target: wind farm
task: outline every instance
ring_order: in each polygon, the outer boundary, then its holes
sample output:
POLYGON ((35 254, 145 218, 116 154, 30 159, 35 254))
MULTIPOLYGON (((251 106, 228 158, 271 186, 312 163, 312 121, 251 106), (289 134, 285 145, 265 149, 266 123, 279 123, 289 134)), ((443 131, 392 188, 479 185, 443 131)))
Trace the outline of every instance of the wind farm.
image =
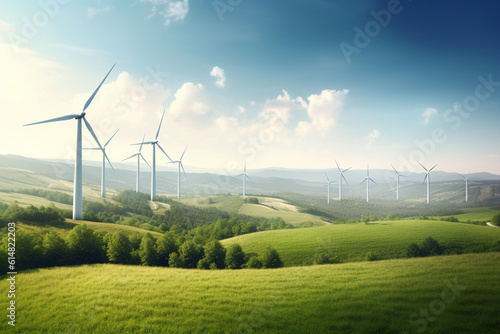
POLYGON ((102 1, 76 2, 50 0, 35 2, 8 1, 0 12, 0 226, 0 289, 7 292, 0 332, 34 333, 339 333, 496 333, 500 328, 500 150, 500 78, 499 69, 500 3, 482 0, 453 3, 422 1, 393 2, 305 1, 235 1, 143 0, 130 3, 102 1))

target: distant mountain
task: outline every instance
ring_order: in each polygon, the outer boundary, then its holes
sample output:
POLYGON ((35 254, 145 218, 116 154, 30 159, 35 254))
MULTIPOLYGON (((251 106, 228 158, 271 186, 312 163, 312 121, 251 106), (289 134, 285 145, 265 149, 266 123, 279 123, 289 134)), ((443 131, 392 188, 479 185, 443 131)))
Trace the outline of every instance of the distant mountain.
MULTIPOLYGON (((266 194, 295 193, 307 195, 326 196, 327 186, 325 172, 329 175, 330 180, 334 180, 330 187, 332 200, 338 197, 338 173, 337 169, 319 170, 308 170, 277 168, 246 170, 251 179, 247 181, 247 194, 266 194)), ((183 175, 181 181, 183 194, 196 195, 241 194, 242 190, 241 177, 205 172, 192 173, 187 165, 187 181, 183 175)), ((41 160, 12 155, 0 155, 0 166, 15 168, 34 172, 53 179, 73 181, 74 167, 73 162, 41 160)), ((431 174, 432 179, 431 196, 436 200, 463 201, 465 196, 465 186, 459 174, 436 171, 431 174)), ((469 188, 469 199, 484 202, 494 202, 500 199, 500 176, 488 173, 475 173, 470 175, 469 188)), ((393 170, 374 170, 370 170, 370 176, 378 183, 370 185, 370 199, 375 199, 391 200, 395 198, 396 177, 393 170)), ((119 190, 135 189, 136 173, 133 165, 114 163, 115 173, 108 167, 107 172, 107 187, 119 190)), ((408 177, 400 178, 400 195, 402 200, 424 201, 426 194, 426 187, 423 183, 424 173, 402 172, 408 177)), ((366 196, 366 188, 364 184, 360 184, 366 176, 366 170, 349 170, 344 174, 349 184, 343 184, 343 194, 345 198, 356 198, 363 200, 366 196)), ((177 185, 177 171, 169 168, 160 168, 158 172, 158 193, 175 194, 177 185)), ((101 171, 100 163, 85 161, 83 171, 83 182, 88 185, 100 185, 101 171)), ((150 169, 144 164, 141 170, 141 191, 148 193, 150 189, 150 169)))

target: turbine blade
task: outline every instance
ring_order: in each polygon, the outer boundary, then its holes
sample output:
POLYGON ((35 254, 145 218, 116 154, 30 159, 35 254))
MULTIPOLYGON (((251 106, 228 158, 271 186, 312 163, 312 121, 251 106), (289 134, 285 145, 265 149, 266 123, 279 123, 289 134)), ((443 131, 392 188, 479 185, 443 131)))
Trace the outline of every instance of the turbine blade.
POLYGON ((328 182, 330 182, 330 180, 326 172, 325 171, 325 175, 328 182))
POLYGON ((428 172, 428 171, 421 163, 417 161, 417 162, 424 170, 428 172))
POLYGON ((108 72, 102 81, 90 97, 85 104, 83 110, 83 112, 87 109, 90 104, 99 90, 110 73, 112 71, 116 64, 114 64, 108 72))
POLYGON ((104 147, 105 148, 113 138, 119 130, 119 128, 111 137, 105 144, 104 147))
POLYGON ((429 172, 433 170, 438 164, 437 164, 433 166, 429 171, 429 172))
POLYGON ((140 154, 141 151, 144 143, 145 135, 146 133, 144 133, 143 139, 142 139, 139 151, 140 154))
POLYGON ((110 161, 104 149, 103 151, 102 151, 105 157, 113 171, 114 172, 116 173, 116 171, 115 171, 113 166, 110 161))
POLYGON ((83 120, 87 128, 91 134, 101 150, 103 150, 103 149, 97 137, 90 124, 85 118, 86 117, 82 117, 83 120))
POLYGON ((373 179, 369 178, 369 180, 373 182, 373 183, 378 185, 373 179))
POLYGON ((347 171, 351 169, 353 167, 350 167, 342 171, 342 173, 347 171))
POLYGON ((75 114, 71 115, 68 115, 55 118, 43 121, 28 124, 22 125, 24 126, 28 126, 40 124, 52 122, 62 121, 67 120, 73 119, 80 116, 81 115, 75 114))
POLYGON ((155 141, 147 141, 149 142, 144 142, 131 144, 131 146, 134 146, 146 144, 153 144, 157 142, 155 141))
POLYGON ((367 181, 366 177, 360 184, 362 184, 366 181, 367 181))
POLYGON ((102 150, 99 148, 83 148, 83 150, 102 150))
POLYGON ((342 174, 341 173, 342 177, 346 183, 347 185, 348 183, 344 175, 342 174))
POLYGON ((174 162, 168 155, 164 150, 159 144, 158 142, 157 144, 160 149, 168 158, 173 164, 174 162))
POLYGON ((335 162, 339 171, 340 173, 341 171, 341 170, 336 160, 335 161, 335 162))
POLYGON ((245 159, 244 166, 244 172, 246 176, 246 161, 245 159))
POLYGON ((428 176, 428 174, 426 174, 424 178, 423 182, 424 184, 428 176))
POLYGON ((142 158, 147 165, 151 168, 151 167, 144 157, 143 158, 142 154, 139 153, 138 155, 142 158))
POLYGON ((188 180, 188 178, 182 163, 180 160, 179 163, 182 169, 185 176, 186 180, 188 180))
POLYGON ((162 115, 161 121, 160 121, 159 125, 155 138, 156 141, 158 138, 162 123, 165 113, 165 109, 162 115))
POLYGON ((182 159, 186 151, 188 146, 186 146, 185 149, 182 154, 180 158, 180 161, 182 161, 182 159))
POLYGON ((396 174, 400 174, 398 172, 392 164, 390 164, 393 169, 396 173, 396 174))
POLYGON ((138 155, 139 155, 139 153, 135 153, 137 154, 134 154, 127 158, 122 160, 122 162, 132 158, 138 155))

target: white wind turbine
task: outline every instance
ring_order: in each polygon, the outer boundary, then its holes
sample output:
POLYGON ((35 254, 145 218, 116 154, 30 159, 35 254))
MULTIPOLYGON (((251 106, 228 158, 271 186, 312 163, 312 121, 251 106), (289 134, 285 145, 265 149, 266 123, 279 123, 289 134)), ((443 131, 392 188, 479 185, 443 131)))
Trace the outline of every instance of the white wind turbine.
POLYGON ((429 170, 424 167, 421 163, 417 161, 422 168, 426 171, 426 174, 423 182, 427 181, 427 204, 431 203, 430 202, 430 173, 438 164, 435 165, 431 168, 429 170))
POLYGON ((134 145, 151 144, 153 147, 152 171, 151 176, 151 201, 154 201, 156 198, 156 155, 155 150, 156 152, 156 145, 165 155, 171 161, 169 162, 174 163, 170 157, 168 155, 163 149, 158 142, 158 138, 162 123, 165 113, 165 111, 164 111, 154 140, 152 141, 133 144, 134 145))
MULTIPOLYGON (((96 147, 98 148, 84 148, 87 150, 101 150, 102 152, 102 162, 101 181, 101 197, 105 198, 106 196, 105 183, 105 164, 106 158, 105 151, 107 146, 116 134, 119 131, 117 130, 110 138, 102 147, 103 148, 96 147)), ((111 169, 112 167, 113 171, 115 171, 113 167, 110 162, 111 169)))
POLYGON ((138 153, 134 154, 131 156, 121 161, 124 161, 134 157, 137 156, 137 167, 136 186, 136 192, 140 192, 140 159, 142 158, 147 165, 151 168, 151 167, 144 157, 141 152, 143 146, 145 135, 146 134, 144 134, 138 153))
MULTIPOLYGON (((83 181, 82 176, 82 120, 98 145, 102 149, 97 137, 91 126, 85 118, 86 113, 85 111, 89 106, 106 79, 114 67, 116 65, 113 65, 99 85, 89 98, 83 107, 83 111, 79 114, 73 114, 59 117, 34 123, 26 124, 25 126, 62 121, 73 119, 77 120, 76 154, 75 161, 74 183, 73 202, 73 220, 82 220, 83 216, 82 211, 83 204, 82 185, 83 181)), ((104 151, 103 152, 105 157, 111 165, 109 159, 104 151)))
POLYGON ((391 166, 396 173, 397 177, 397 190, 396 192, 397 196, 397 200, 399 200, 399 178, 400 176, 405 177, 406 177, 406 175, 400 174, 391 163, 391 166))
POLYGON ((374 183, 374 184, 378 184, 369 176, 369 167, 367 164, 367 175, 365 179, 361 182, 361 184, 365 182, 366 182, 367 189, 365 190, 367 191, 366 196, 366 201, 369 202, 369 187, 370 181, 374 183))
POLYGON ((330 204, 330 184, 334 182, 333 180, 331 181, 328 176, 326 172, 325 171, 325 175, 327 180, 327 203, 330 204))
POLYGON ((336 160, 335 161, 336 165, 337 165, 339 177, 339 201, 343 200, 342 199, 342 179, 348 184, 347 180, 346 180, 344 175, 342 174, 352 168, 350 167, 342 171, 338 164, 336 160))
POLYGON ((242 174, 238 175, 243 177, 243 198, 247 197, 246 196, 246 179, 248 178, 250 180, 246 172, 246 162, 245 160, 244 166, 244 170, 242 174))
POLYGON ((465 195, 465 199, 467 203, 468 201, 468 185, 470 170, 466 177, 465 175, 459 174, 464 180, 463 182, 465 182, 465 191, 466 189, 465 195))
POLYGON ((179 160, 177 161, 175 161, 171 162, 178 165, 178 169, 177 186, 177 198, 180 198, 181 195, 180 190, 181 185, 180 178, 180 171, 182 167, 182 169, 187 180, 187 176, 182 163, 182 159, 187 149, 187 145, 179 160))

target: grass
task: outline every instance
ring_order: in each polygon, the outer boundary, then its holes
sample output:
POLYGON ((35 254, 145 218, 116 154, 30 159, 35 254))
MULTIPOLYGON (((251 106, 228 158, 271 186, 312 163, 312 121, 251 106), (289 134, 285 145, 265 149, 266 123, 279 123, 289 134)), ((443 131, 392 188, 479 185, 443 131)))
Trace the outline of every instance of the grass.
POLYGON ((384 221, 371 223, 345 224, 333 225, 303 229, 265 231, 251 234, 242 235, 221 241, 226 246, 233 243, 239 243, 245 252, 262 254, 267 246, 271 246, 277 250, 285 266, 309 265, 313 263, 317 254, 325 253, 341 262, 349 262, 364 261, 369 252, 373 252, 385 259, 406 257, 406 247, 413 242, 421 244, 424 239, 430 236, 439 241, 440 244, 460 249, 465 253, 486 251, 495 241, 500 240, 500 229, 476 225, 427 220, 401 220, 399 221, 384 221))
MULTIPOLYGON (((471 221, 475 221, 490 222, 494 215, 500 214, 500 210, 495 210, 488 208, 468 208, 470 209, 465 209, 462 211, 467 211, 466 213, 457 215, 449 216, 444 216, 447 217, 454 217, 461 221, 465 222, 469 220, 471 221)), ((442 217, 437 217, 438 219, 442 217)))
MULTIPOLYGON (((427 258, 288 268, 270 270, 208 271, 114 265, 90 265, 74 267, 42 269, 19 273, 16 279, 16 331, 30 333, 237 333, 350 333, 415 333, 425 327, 425 333, 495 333, 500 327, 498 296, 500 292, 498 281, 500 274, 500 253, 486 253, 427 258), (460 286, 455 295, 447 287, 451 284, 460 286), (418 314, 426 309, 431 321, 418 314), (446 303, 440 301, 444 292, 446 303)), ((0 286, 1 291, 8 291, 7 279, 1 279, 0 286)), ((4 313, 7 306, 7 297, 0 302, 4 313)), ((5 319, 0 326, 3 332, 8 326, 5 319)))
POLYGON ((297 207, 282 199, 276 198, 256 196, 248 196, 258 198, 260 204, 254 204, 246 203, 242 197, 238 196, 206 196, 202 197, 196 197, 177 199, 173 199, 184 204, 207 208, 212 207, 235 214, 237 213, 252 216, 268 218, 276 218, 280 217, 289 224, 298 225, 305 222, 311 222, 317 226, 325 225, 325 223, 320 217, 309 214, 299 212, 297 207))

